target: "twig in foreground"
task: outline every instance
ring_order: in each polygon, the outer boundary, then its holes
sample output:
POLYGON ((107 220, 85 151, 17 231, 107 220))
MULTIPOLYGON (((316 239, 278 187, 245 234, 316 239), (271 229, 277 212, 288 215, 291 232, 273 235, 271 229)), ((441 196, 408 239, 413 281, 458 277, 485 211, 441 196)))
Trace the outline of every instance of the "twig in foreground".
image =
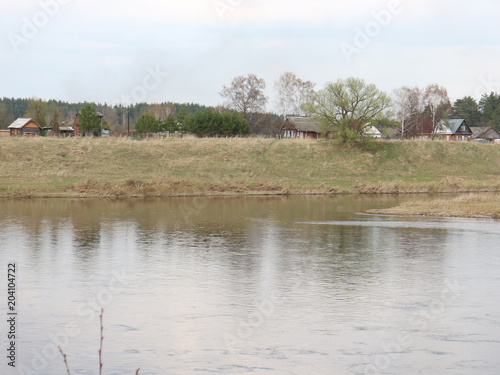
POLYGON ((67 362, 67 358, 66 354, 65 354, 60 346, 58 346, 59 350, 63 357, 67 372, 68 375, 70 375, 70 372, 69 367, 67 362))
POLYGON ((102 360, 102 353, 103 335, 103 314, 104 310, 105 309, 101 308, 101 312, 99 316, 100 318, 100 347, 98 352, 99 354, 99 375, 102 375, 102 369, 103 365, 102 360))

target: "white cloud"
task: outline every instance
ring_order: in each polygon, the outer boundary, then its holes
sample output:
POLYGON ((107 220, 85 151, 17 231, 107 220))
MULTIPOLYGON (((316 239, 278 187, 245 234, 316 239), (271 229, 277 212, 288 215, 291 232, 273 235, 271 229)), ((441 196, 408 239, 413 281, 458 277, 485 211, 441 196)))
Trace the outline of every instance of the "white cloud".
POLYGON ((327 0, 171 0, 167 1, 151 0, 65 0, 57 12, 15 55, 5 36, 10 32, 22 33, 23 19, 31 20, 42 8, 40 1, 47 3, 61 0, 0 1, 0 35, 4 36, 1 47, 5 53, 0 63, 0 70, 7 73, 0 89, 0 96, 30 96, 34 93, 44 98, 64 94, 71 100, 110 100, 141 78, 146 65, 160 63, 173 77, 150 96, 155 100, 184 100, 213 104, 220 102, 218 91, 236 75, 252 72, 267 79, 269 89, 283 71, 293 71, 301 77, 315 81, 320 88, 324 82, 351 75, 360 76, 388 90, 401 85, 436 82, 449 86, 450 95, 473 95, 478 77, 493 75, 500 62, 500 51, 497 45, 498 28, 496 21, 500 6, 495 0, 476 0, 473 4, 468 0, 400 0, 401 11, 392 15, 390 22, 354 58, 352 63, 347 63, 339 47, 342 42, 352 43, 357 32, 375 19, 374 14, 383 14, 396 0, 353 0, 342 2, 327 0), (22 67, 26 61, 37 61, 30 70, 22 67), (105 85, 106 90, 97 91, 105 85))

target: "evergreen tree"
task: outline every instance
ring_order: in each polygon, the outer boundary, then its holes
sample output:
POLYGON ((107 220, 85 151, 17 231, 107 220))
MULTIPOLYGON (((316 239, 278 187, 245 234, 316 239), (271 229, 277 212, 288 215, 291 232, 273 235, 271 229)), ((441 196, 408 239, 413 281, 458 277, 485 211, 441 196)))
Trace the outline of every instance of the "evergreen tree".
POLYGON ((454 118, 461 118, 465 119, 469 126, 478 126, 481 119, 481 113, 479 110, 478 104, 475 99, 469 96, 467 96, 461 99, 458 99, 454 102, 451 115, 454 118))
POLYGON ((160 121, 155 118, 152 114, 148 113, 146 113, 139 118, 136 124, 136 130, 139 134, 154 133, 161 131, 160 125, 160 121))
POLYGON ((81 110, 79 114, 79 119, 81 132, 83 135, 90 134, 95 132, 99 132, 101 128, 101 119, 99 115, 95 109, 94 106, 89 103, 86 103, 81 110))
POLYGON ((482 112, 481 125, 494 127, 496 130, 500 130, 500 95, 496 93, 491 92, 490 95, 484 93, 479 103, 479 108, 482 112))

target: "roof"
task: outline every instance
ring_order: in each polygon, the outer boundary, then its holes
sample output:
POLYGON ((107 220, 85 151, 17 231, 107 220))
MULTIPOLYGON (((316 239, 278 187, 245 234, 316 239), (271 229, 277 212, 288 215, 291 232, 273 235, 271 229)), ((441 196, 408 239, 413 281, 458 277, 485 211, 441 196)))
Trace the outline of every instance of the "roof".
POLYGON ((313 132, 320 133, 321 126, 322 120, 310 117, 288 117, 285 121, 289 121, 298 131, 307 132, 313 132))
POLYGON ((441 120, 438 124, 435 134, 456 134, 460 127, 464 124, 468 127, 467 123, 466 123, 465 119, 447 119, 445 120, 441 120))
POLYGON ((364 134, 367 135, 375 136, 382 135, 382 134, 378 129, 377 127, 369 125, 364 128, 364 134))
POLYGON ((475 139, 500 139, 500 133, 493 128, 491 127, 470 127, 470 128, 472 132, 472 138, 475 139))
POLYGON ((33 121, 32 118, 18 118, 18 119, 14 121, 11 125, 8 126, 9 129, 19 129, 23 127, 31 121, 33 121))

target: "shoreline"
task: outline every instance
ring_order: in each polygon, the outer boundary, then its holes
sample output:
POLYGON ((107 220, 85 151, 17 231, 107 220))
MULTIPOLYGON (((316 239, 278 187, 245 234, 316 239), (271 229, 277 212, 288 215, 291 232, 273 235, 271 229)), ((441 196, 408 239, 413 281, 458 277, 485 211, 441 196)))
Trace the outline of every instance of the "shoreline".
POLYGON ((370 214, 387 215, 420 216, 447 217, 476 218, 489 219, 500 219, 500 193, 486 193, 482 194, 465 194, 449 199, 442 199, 442 197, 426 201, 422 200, 418 201, 409 201, 395 207, 383 209, 374 209, 366 211, 370 214))
POLYGON ((210 191, 163 193, 141 193, 119 194, 105 191, 97 192, 77 192, 73 191, 57 192, 27 191, 21 191, 9 193, 0 193, 0 199, 131 199, 174 198, 231 197, 267 197, 274 196, 278 197, 289 196, 332 196, 349 195, 372 196, 400 195, 405 196, 413 196, 435 194, 441 195, 450 194, 477 194, 500 193, 500 187, 470 189, 445 189, 441 190, 433 188, 426 189, 423 187, 416 189, 407 188, 403 191, 399 190, 387 190, 382 186, 378 190, 376 186, 372 186, 369 190, 365 191, 331 189, 327 191, 317 191, 294 189, 290 189, 264 191, 260 190, 218 190, 210 191))
POLYGON ((0 139, 0 199, 126 199, 194 197, 334 196, 348 194, 371 195, 414 195, 459 193, 463 194, 500 192, 500 149, 499 145, 437 141, 397 141, 369 140, 353 144, 344 144, 329 140, 288 140, 249 138, 177 138, 136 140, 117 138, 10 138, 0 139))

